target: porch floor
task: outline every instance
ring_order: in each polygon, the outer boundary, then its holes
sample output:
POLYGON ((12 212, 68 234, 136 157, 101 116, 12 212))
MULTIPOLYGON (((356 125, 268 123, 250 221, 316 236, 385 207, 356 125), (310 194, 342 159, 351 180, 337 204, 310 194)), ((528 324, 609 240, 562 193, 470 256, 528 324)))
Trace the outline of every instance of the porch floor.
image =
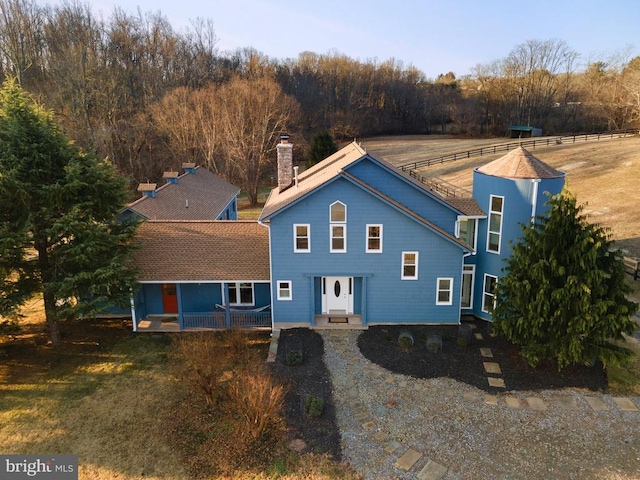
POLYGON ((362 315, 333 314, 329 315, 325 314, 326 315, 317 315, 314 317, 315 321, 315 325, 310 328, 315 329, 321 329, 325 330, 334 329, 365 330, 369 327, 362 325, 362 315))
POLYGON ((137 327, 137 332, 180 332, 178 318, 174 316, 169 317, 157 316, 151 316, 139 321, 137 327))

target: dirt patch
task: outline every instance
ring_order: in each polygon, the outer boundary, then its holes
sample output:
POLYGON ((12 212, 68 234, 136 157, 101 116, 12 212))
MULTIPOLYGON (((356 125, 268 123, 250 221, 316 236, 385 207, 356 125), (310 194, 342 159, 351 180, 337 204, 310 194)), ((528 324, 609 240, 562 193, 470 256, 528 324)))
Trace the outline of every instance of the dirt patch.
POLYGON ((467 324, 473 326, 473 332, 483 335, 483 341, 473 339, 467 347, 459 347, 457 339, 459 326, 374 326, 363 332, 358 339, 358 345, 363 355, 371 361, 393 372, 420 378, 450 377, 488 392, 494 393, 505 389, 490 387, 486 378, 493 376, 504 379, 507 391, 516 390, 535 390, 556 389, 572 387, 589 389, 595 391, 606 391, 607 385, 606 374, 600 364, 593 367, 581 366, 572 366, 559 371, 555 362, 544 362, 535 369, 531 368, 521 356, 519 348, 502 339, 489 335, 486 322, 478 321, 467 324), (427 348, 427 338, 435 335, 442 339, 442 348, 437 354, 427 348), (401 332, 410 332, 414 340, 414 346, 405 349, 398 340, 401 332), (485 372, 483 362, 494 362, 499 364, 502 373, 498 375, 490 375, 485 372), (481 355, 480 348, 487 348, 491 350, 493 358, 486 358, 481 355))
POLYGON ((290 440, 301 439, 307 444, 307 450, 318 454, 328 454, 335 460, 341 459, 340 435, 336 420, 334 404, 332 398, 331 377, 322 357, 324 352, 323 341, 319 333, 306 329, 288 329, 281 332, 276 360, 273 368, 277 378, 285 382, 290 387, 286 399, 285 413, 290 440), (309 396, 323 398, 324 406, 321 416, 316 417, 309 415, 305 412, 306 400, 309 396), (302 351, 302 363, 298 365, 287 365, 287 356, 291 358, 296 355, 289 352, 302 351))

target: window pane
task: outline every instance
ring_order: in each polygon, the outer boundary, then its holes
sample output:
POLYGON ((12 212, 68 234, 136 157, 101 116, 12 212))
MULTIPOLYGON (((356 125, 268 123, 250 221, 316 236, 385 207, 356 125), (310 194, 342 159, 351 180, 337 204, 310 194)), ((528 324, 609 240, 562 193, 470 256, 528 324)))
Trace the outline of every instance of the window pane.
POLYGON ((229 284, 229 303, 232 304, 238 303, 237 296, 237 285, 236 283, 233 283, 229 284))
POLYGON ((500 238, 499 234, 491 233, 490 233, 489 237, 489 241, 488 250, 497 252, 499 249, 499 238, 500 238))
POLYGON ((501 216, 500 214, 491 214, 490 217, 490 223, 489 230, 493 232, 499 232, 500 230, 501 216))
POLYGON ((461 308, 470 308, 471 306, 472 277, 472 275, 468 273, 464 273, 462 280, 463 284, 462 289, 462 297, 461 308))
POLYGON ((368 241, 368 249, 371 250, 380 250, 380 239, 378 238, 370 238, 368 241))
POLYGON ((346 222, 346 206, 340 203, 335 203, 331 205, 330 222, 346 222))
POLYGON ((403 270, 405 278, 406 277, 414 277, 416 274, 416 269, 415 265, 405 265, 403 270))
POLYGON ((333 238, 332 241, 332 249, 335 250, 344 250, 344 239, 342 238, 333 238))
POLYGON ((297 238, 296 239, 296 249, 299 250, 308 250, 309 248, 309 242, 308 238, 304 237, 299 237, 297 238))
POLYGON ((491 211, 498 212, 502 212, 503 199, 500 197, 492 197, 491 202, 491 211))
POLYGON ((278 286, 279 290, 279 297, 282 299, 286 299, 290 298, 291 295, 290 286, 289 282, 279 282, 278 286))
POLYGON ((415 254, 413 253, 405 253, 404 256, 404 263, 407 264, 415 264, 415 254))
POLYGON ((447 290, 442 290, 438 292, 438 302, 441 303, 448 303, 449 301, 449 291, 447 290))
POLYGON ((369 237, 375 238, 379 238, 380 236, 380 227, 378 226, 370 226, 368 227, 369 231, 369 237))
POLYGON ((253 302, 253 291, 252 284, 250 283, 241 283, 240 286, 240 303, 247 303, 252 304, 253 302))

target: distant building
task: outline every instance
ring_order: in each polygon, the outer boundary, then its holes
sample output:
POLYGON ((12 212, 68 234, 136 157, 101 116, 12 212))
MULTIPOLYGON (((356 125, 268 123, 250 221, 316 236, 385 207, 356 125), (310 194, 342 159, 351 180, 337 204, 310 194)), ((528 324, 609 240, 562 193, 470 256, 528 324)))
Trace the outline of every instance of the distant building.
POLYGON ((510 138, 523 138, 538 137, 542 136, 542 129, 528 126, 510 126, 509 128, 510 138))

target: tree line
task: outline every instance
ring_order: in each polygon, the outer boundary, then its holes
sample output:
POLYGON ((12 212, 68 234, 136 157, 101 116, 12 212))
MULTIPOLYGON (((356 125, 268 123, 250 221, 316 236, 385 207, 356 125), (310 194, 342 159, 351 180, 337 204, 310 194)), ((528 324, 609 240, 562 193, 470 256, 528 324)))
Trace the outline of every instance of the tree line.
POLYGON ((284 130, 291 135, 298 155, 304 155, 315 136, 329 133, 338 140, 385 134, 459 133, 469 135, 506 135, 509 125, 528 125, 542 128, 547 134, 605 131, 637 126, 640 113, 640 58, 632 58, 630 51, 580 64, 578 54, 562 40, 531 40, 515 47, 504 59, 476 66, 471 74, 458 79, 451 71, 429 80, 421 70, 393 59, 382 61, 359 61, 336 52, 322 54, 303 52, 295 59, 272 59, 252 48, 220 53, 212 20, 196 19, 185 29, 177 32, 161 13, 129 12, 117 7, 107 19, 96 16, 88 3, 67 3, 57 6, 40 6, 33 0, 0 0, 0 75, 16 78, 21 86, 54 112, 66 133, 81 146, 101 158, 107 157, 134 187, 139 181, 158 180, 166 169, 176 169, 184 161, 199 163, 244 188, 255 203, 259 184, 270 180, 278 134, 284 130))

